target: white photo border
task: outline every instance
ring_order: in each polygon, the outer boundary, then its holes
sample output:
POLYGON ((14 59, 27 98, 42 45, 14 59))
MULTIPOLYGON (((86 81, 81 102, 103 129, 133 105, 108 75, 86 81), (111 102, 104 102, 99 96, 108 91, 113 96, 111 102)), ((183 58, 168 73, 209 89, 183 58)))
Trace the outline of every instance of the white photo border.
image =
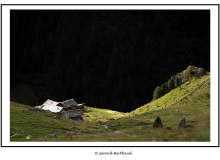
POLYGON ((135 146, 142 147, 184 147, 201 146, 208 147, 219 146, 219 111, 218 107, 219 103, 218 98, 218 77, 218 70, 219 66, 218 61, 219 47, 218 49, 219 39, 219 16, 218 18, 219 10, 218 5, 163 5, 97 5, 44 5, 37 4, 39 5, 2 5, 2 33, 2 73, 2 106, 1 110, 2 122, 2 137, 1 146, 33 146, 37 147, 47 146, 84 147, 96 147, 100 146, 117 147, 130 147, 128 146, 137 147, 135 146), (10 142, 10 10, 16 10, 21 10, 85 10, 149 10, 210 10, 210 38, 211 74, 211 83, 210 122, 210 142, 73 142, 75 143, 67 142, 10 142))

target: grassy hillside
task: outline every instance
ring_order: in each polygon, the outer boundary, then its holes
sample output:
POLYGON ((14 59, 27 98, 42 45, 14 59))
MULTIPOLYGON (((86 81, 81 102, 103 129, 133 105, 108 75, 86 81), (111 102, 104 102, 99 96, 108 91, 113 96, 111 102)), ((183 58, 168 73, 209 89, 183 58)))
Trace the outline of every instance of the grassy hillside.
POLYGON ((85 141, 90 142, 95 141, 102 142, 121 141, 119 142, 158 141, 210 141, 210 73, 197 78, 194 77, 190 79, 180 87, 173 90, 162 97, 129 113, 124 113, 103 109, 94 108, 86 106, 84 110, 86 123, 75 121, 62 117, 60 113, 52 113, 49 111, 35 109, 31 106, 21 104, 13 102, 10 103, 10 131, 11 141, 76 141, 81 142, 85 141), (163 124, 163 128, 152 128, 154 121, 158 115, 161 119, 163 124), (179 129, 178 126, 183 115, 186 115, 186 129, 179 129), (60 136, 56 137, 45 138, 47 135, 56 133, 60 136), (76 135, 66 136, 68 132, 74 132, 76 135), (29 135, 33 137, 29 139, 25 139, 29 135))
POLYGON ((210 86, 210 73, 207 73, 207 74, 201 77, 191 77, 190 79, 180 86, 172 90, 168 93, 166 94, 162 97, 143 106, 142 106, 134 111, 131 112, 130 115, 135 115, 155 110, 159 110, 170 107, 170 106, 174 106, 181 103, 182 104, 184 103, 195 102, 199 101, 199 99, 203 100, 208 98, 209 100, 210 96, 210 87, 207 87, 204 90, 204 85, 208 84, 208 86, 210 86), (190 96, 191 95, 196 92, 196 91, 200 93, 203 98, 199 97, 200 96, 195 97, 193 96, 190 101, 188 100, 187 100, 190 96), (202 94, 204 91, 205 95, 202 94))

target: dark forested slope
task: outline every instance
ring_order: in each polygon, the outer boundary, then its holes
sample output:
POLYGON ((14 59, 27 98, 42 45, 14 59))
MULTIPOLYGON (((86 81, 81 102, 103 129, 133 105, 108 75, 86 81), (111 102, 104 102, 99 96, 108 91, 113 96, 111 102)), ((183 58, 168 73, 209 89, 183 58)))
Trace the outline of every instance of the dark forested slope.
POLYGON ((11 89, 15 86, 17 82, 24 82, 32 85, 37 98, 33 105, 43 103, 47 98, 57 101, 62 101, 73 97, 78 103, 85 102, 87 106, 91 106, 127 112, 135 109, 141 105, 152 100, 153 92, 157 86, 167 81, 171 75, 182 71, 190 64, 207 69, 210 65, 210 10, 165 10, 161 11, 151 10, 70 10, 63 11, 59 10, 54 11, 38 10, 33 11, 25 10, 10 10, 10 51, 11 89))

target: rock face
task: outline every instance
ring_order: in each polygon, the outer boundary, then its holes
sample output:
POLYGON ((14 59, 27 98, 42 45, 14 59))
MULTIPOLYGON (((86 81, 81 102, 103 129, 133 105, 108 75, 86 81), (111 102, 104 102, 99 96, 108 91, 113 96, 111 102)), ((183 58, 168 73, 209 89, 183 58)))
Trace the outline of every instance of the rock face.
POLYGON ((204 73, 204 69, 202 68, 201 68, 194 66, 190 65, 190 67, 189 65, 187 69, 195 72, 194 76, 195 75, 196 76, 200 76, 204 73))
POLYGON ((203 68, 198 68, 198 70, 196 74, 195 72, 195 76, 200 76, 205 72, 203 68))
POLYGON ((179 128, 186 128, 186 123, 185 125, 186 121, 186 116, 184 114, 179 125, 179 128))
POLYGON ((153 123, 153 128, 163 128, 163 126, 160 118, 158 116, 155 120, 154 125, 153 123))

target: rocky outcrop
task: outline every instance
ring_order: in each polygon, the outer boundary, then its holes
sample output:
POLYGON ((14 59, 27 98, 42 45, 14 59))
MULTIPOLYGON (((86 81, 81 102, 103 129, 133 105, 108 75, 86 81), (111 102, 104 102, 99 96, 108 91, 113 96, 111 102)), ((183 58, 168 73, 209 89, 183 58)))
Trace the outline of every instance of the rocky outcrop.
POLYGON ((195 72, 195 76, 200 76, 205 72, 203 68, 198 68, 198 70, 196 74, 195 72))
POLYGON ((190 65, 190 66, 187 67, 187 69, 180 73, 179 74, 178 76, 180 84, 185 80, 190 77, 192 76, 196 76, 198 77, 204 74, 205 72, 206 71, 202 68, 190 65))

